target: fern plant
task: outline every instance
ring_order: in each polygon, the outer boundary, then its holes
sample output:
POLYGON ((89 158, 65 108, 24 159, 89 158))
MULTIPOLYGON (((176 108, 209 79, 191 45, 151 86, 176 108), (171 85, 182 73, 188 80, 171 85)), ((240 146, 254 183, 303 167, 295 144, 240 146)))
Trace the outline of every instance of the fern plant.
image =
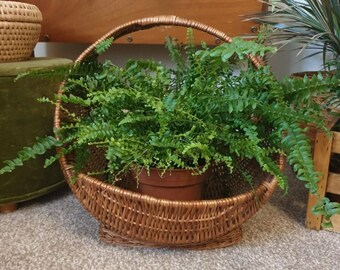
MULTIPOLYGON (((269 67, 254 68, 246 55, 262 56, 269 52, 275 53, 274 48, 235 38, 230 44, 222 44, 214 48, 209 48, 203 43, 199 48, 194 45, 192 32, 188 30, 189 41, 183 50, 173 39, 168 38, 166 44, 170 57, 174 63, 174 68, 169 68, 154 60, 131 60, 122 68, 116 66, 109 61, 100 64, 93 55, 67 72, 62 95, 56 95, 55 100, 43 98, 39 101, 55 104, 61 101, 64 120, 60 129, 54 131, 57 139, 51 137, 41 138, 31 147, 25 147, 12 161, 5 161, 5 166, 0 170, 0 174, 11 171, 28 159, 44 153, 53 146, 60 149, 58 155, 47 159, 45 165, 49 165, 63 155, 75 152, 75 171, 80 173, 89 157, 89 147, 101 148, 104 152, 107 164, 103 171, 89 172, 91 174, 108 174, 112 183, 118 180, 130 170, 131 166, 149 169, 154 167, 164 170, 176 168, 185 168, 197 173, 204 173, 211 163, 222 164, 231 171, 237 168, 237 160, 242 159, 255 159, 264 171, 274 175, 278 180, 279 186, 287 191, 288 187, 286 177, 280 170, 273 157, 278 154, 285 155, 297 174, 298 179, 306 182, 306 186, 313 193, 317 193, 318 174, 314 170, 306 129, 301 127, 301 123, 311 123, 325 130, 320 107, 311 97, 321 93, 327 93, 328 89, 339 85, 339 79, 318 77, 300 79, 286 78, 280 81, 272 74, 269 67), (247 66, 247 70, 240 70, 238 76, 234 71, 239 69, 240 62, 247 66)), ((113 40, 107 40, 98 46, 94 54, 100 54, 108 48, 113 40)), ((326 200, 320 210, 328 209, 326 200)))

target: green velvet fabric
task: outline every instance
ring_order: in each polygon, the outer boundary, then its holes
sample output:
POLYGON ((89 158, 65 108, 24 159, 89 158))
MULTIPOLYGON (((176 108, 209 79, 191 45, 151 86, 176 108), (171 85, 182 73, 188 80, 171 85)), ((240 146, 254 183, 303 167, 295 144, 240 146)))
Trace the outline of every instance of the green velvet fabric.
MULTIPOLYGON (((43 136, 46 134, 52 134, 54 106, 50 104, 36 102, 38 97, 52 97, 57 91, 59 86, 59 82, 49 79, 34 78, 30 77, 13 82, 17 74, 35 69, 50 69, 57 66, 71 64, 72 60, 64 59, 40 58, 34 58, 27 61, 7 63, 0 63, 0 162, 7 159, 11 159, 15 157, 17 152, 24 146, 32 144, 36 136, 43 136)), ((28 162, 22 167, 17 168, 14 172, 0 175, 0 204, 16 203, 34 198, 43 195, 60 187, 65 184, 64 179, 59 164, 56 163, 45 169, 43 167, 44 157, 40 157, 36 159, 28 162)))

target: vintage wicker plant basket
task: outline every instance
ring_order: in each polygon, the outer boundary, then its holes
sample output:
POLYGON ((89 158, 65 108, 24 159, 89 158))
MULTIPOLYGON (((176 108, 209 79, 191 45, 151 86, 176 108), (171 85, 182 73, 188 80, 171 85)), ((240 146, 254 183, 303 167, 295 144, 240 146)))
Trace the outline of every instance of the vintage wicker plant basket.
MULTIPOLYGON (((242 176, 237 174, 229 175, 223 167, 215 167, 205 189, 204 199, 199 201, 172 201, 155 198, 130 191, 124 188, 124 181, 118 186, 112 186, 95 177, 80 173, 76 184, 70 184, 71 189, 82 204, 100 223, 100 236, 102 240, 112 244, 197 249, 208 249, 232 245, 242 238, 241 224, 255 214, 258 210, 268 199, 276 187, 277 182, 275 178, 261 171, 257 163, 240 161, 240 166, 247 169, 252 173, 256 183, 253 189, 242 180, 242 176)), ((208 33, 225 42, 232 41, 227 35, 207 25, 173 16, 161 16, 136 20, 118 27, 105 35, 83 52, 76 61, 82 61, 92 52, 97 44, 109 37, 114 37, 114 40, 133 32, 158 26, 176 26, 189 27, 208 33)), ((68 182, 74 174, 74 170, 72 162, 72 156, 63 156, 60 160, 61 167, 68 182)), ((99 170, 105 166, 103 154, 95 150, 92 154, 89 169, 93 171, 99 170)), ((59 128, 63 120, 60 104, 56 107, 55 118, 55 127, 59 128)), ((257 67, 262 63, 250 56, 251 61, 257 67)), ((281 156, 278 162, 283 169, 283 163, 281 156)))
POLYGON ((41 29, 42 15, 39 9, 34 5, 11 1, 0 1, 0 62, 7 62, 27 60, 31 55, 34 48, 38 41, 40 35, 41 29))

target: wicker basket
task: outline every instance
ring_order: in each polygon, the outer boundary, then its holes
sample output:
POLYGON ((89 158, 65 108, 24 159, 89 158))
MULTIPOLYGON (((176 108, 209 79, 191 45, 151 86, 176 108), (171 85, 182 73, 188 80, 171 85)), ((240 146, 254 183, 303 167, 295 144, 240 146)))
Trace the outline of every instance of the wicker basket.
POLYGON ((38 8, 34 5, 10 1, 0 1, 0 62, 7 62, 27 60, 30 57, 35 46, 38 41, 41 29, 42 15, 38 8))
MULTIPOLYGON (((249 169, 255 180, 254 188, 250 188, 242 179, 242 175, 236 174, 231 175, 222 167, 213 168, 211 177, 206 185, 203 200, 186 202, 182 201, 172 201, 155 198, 130 191, 124 188, 125 182, 121 181, 120 186, 114 186, 104 183, 101 179, 89 176, 84 173, 79 174, 77 183, 69 186, 83 205, 100 223, 100 238, 108 243, 125 245, 201 249, 206 249, 229 246, 240 240, 242 236, 241 224, 255 214, 258 210, 267 200, 274 190, 277 183, 276 179, 269 175, 262 172, 257 163, 253 161, 240 161, 240 167, 249 169)), ((98 43, 109 37, 114 37, 115 40, 129 33, 158 26, 176 26, 189 27, 206 32, 226 42, 230 42, 231 38, 216 29, 200 23, 171 16, 161 16, 141 19, 119 26, 101 38, 80 55, 77 61, 82 61, 90 54, 98 43)), ((105 164, 104 155, 97 150, 93 150, 89 164, 89 170, 94 171, 102 169, 105 164)), ((75 174, 72 162, 73 156, 63 156, 59 161, 67 181, 75 174)), ((63 116, 59 105, 56 109, 55 116, 55 127, 59 128, 63 120, 63 116)), ((257 68, 261 64, 257 59, 249 57, 257 68)), ((283 161, 280 156, 278 162, 283 169, 283 161)))

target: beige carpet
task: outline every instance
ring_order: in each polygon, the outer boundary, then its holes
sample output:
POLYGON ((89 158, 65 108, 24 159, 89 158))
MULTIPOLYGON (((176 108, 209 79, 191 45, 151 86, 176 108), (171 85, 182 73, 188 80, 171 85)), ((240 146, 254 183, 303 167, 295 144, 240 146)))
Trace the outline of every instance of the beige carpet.
POLYGON ((186 269, 292 269, 321 269, 325 270, 340 269, 340 234, 324 231, 316 232, 304 228, 305 211, 307 195, 302 183, 297 183, 292 175, 291 186, 289 196, 282 198, 282 193, 278 190, 264 208, 243 226, 244 235, 243 240, 234 246, 222 249, 203 251, 194 251, 140 248, 129 248, 118 246, 111 246, 100 242, 98 236, 98 223, 86 212, 67 188, 36 200, 21 204, 20 209, 13 213, 0 215, 0 269, 6 270, 23 269, 122 269, 186 269))

